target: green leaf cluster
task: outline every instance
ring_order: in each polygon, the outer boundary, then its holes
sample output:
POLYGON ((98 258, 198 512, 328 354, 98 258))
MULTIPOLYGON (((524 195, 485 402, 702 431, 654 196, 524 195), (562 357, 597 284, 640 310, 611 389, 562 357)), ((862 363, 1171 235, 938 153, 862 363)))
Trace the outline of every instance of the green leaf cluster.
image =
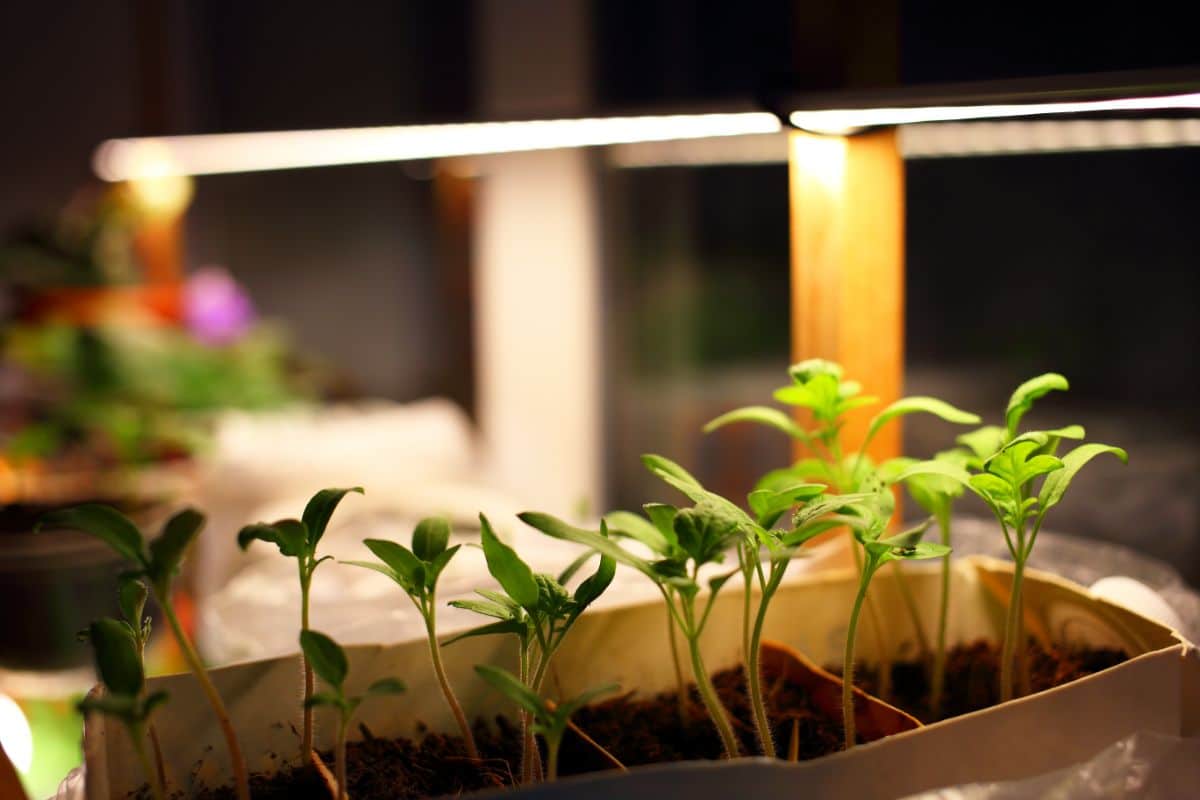
POLYGON ((302 630, 299 639, 301 649, 316 674, 327 684, 329 691, 316 693, 305 702, 308 707, 327 706, 338 709, 344 724, 348 723, 352 715, 367 697, 399 694, 405 691, 406 685, 397 678, 384 678, 373 682, 362 696, 346 696, 344 685, 348 676, 349 666, 344 649, 327 635, 315 630, 302 630))
POLYGON ((76 507, 49 512, 39 520, 37 528, 68 528, 80 530, 102 540, 134 567, 126 576, 132 578, 145 577, 159 597, 168 596, 171 582, 179 572, 184 555, 204 526, 205 516, 195 509, 187 508, 169 518, 158 537, 147 543, 136 525, 117 509, 104 504, 85 504, 76 507))
POLYGON ((140 726, 146 722, 153 711, 167 700, 167 693, 161 691, 144 695, 145 681, 139 635, 127 621, 105 618, 92 622, 85 633, 93 648, 97 673, 106 690, 104 694, 84 698, 77 706, 83 713, 98 712, 118 719, 131 728, 131 734, 140 737, 140 726))
POLYGON ((256 540, 275 545, 283 556, 297 559, 301 583, 306 594, 316 567, 333 557, 327 556, 319 559, 316 555, 317 547, 337 506, 348 493, 364 493, 361 487, 346 488, 330 488, 319 491, 307 503, 300 520, 284 519, 271 523, 257 523, 245 526, 237 534, 237 544, 244 551, 256 540))

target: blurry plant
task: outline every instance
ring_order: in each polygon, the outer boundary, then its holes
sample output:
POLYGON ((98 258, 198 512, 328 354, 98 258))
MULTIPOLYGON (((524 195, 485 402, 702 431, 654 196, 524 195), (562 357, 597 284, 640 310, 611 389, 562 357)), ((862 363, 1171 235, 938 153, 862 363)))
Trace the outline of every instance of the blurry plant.
POLYGON ((445 672, 436 631, 436 600, 437 582, 442 572, 461 546, 447 547, 450 536, 450 524, 446 519, 434 517, 421 520, 413 531, 410 549, 392 541, 368 539, 363 542, 381 562, 350 561, 345 563, 374 570, 390 578, 404 590, 420 614, 425 624, 432 665, 445 699, 458 725, 470 758, 479 759, 479 753, 468 721, 455 695, 445 672))
MULTIPOLYGON (((316 550, 335 509, 346 494, 351 492, 364 493, 361 487, 348 488, 332 488, 321 490, 309 500, 300 519, 283 519, 270 524, 258 523, 242 527, 237 536, 238 547, 244 551, 256 540, 274 544, 283 556, 297 559, 301 604, 301 631, 309 630, 310 593, 312 578, 317 567, 333 556, 317 557, 316 550)), ((302 762, 310 756, 313 740, 312 712, 307 702, 314 692, 313 668, 305 654, 304 659, 304 693, 303 728, 300 757, 302 762)))
POLYGON ((159 536, 147 543, 136 525, 115 508, 97 504, 87 504, 51 512, 43 516, 37 526, 76 529, 100 539, 132 565, 134 569, 124 574, 128 578, 144 578, 166 619, 183 656, 200 685, 218 721, 226 742, 239 800, 249 800, 248 776, 244 758, 225 707, 193 645, 183 630, 172 604, 171 586, 187 550, 202 529, 205 519, 201 513, 191 508, 178 512, 168 520, 159 536))
POLYGON ((790 530, 776 531, 770 528, 792 507, 819 494, 824 487, 803 484, 755 492, 749 500, 757 520, 726 499, 707 490, 682 467, 660 456, 646 455, 642 461, 651 472, 690 498, 696 505, 682 510, 661 503, 646 507, 653 525, 647 526, 635 515, 618 515, 613 518, 624 536, 644 542, 657 557, 650 561, 632 553, 607 536, 607 517, 599 533, 576 528, 546 514, 524 513, 521 518, 548 535, 584 545, 638 570, 658 586, 672 621, 671 636, 677 628, 687 641, 692 670, 702 702, 720 737, 727 758, 739 755, 738 741, 702 659, 699 643, 718 592, 731 577, 740 572, 748 582, 743 610, 743 643, 756 731, 765 754, 775 753, 761 689, 759 658, 762 631, 770 601, 782 581, 788 563, 799 546, 828 527, 821 518, 846 502, 844 498, 825 498, 799 511, 790 530), (700 570, 722 561, 730 548, 738 551, 739 565, 734 571, 708 579, 709 596, 699 604, 700 570), (757 615, 751 620, 748 585, 757 578, 762 592, 757 615), (768 567, 764 569, 760 555, 764 547, 768 553, 768 567))
POLYGON ((1071 425, 1058 429, 1018 433, 1020 422, 1036 400, 1052 391, 1065 391, 1070 387, 1064 376, 1049 372, 1025 382, 1014 391, 1007 405, 1004 428, 986 427, 960 439, 971 450, 963 466, 943 459, 916 463, 902 472, 896 479, 906 481, 918 475, 936 475, 953 480, 981 497, 998 521, 1014 563, 1012 587, 1006 618, 1001 663, 1000 688, 1001 702, 1014 696, 1014 661, 1017 645, 1021 641, 1022 589, 1025 566, 1048 511, 1060 502, 1074 477, 1083 466, 1096 456, 1108 453, 1127 463, 1127 453, 1121 448, 1097 443, 1081 444, 1060 458, 1056 454, 1062 439, 1081 440, 1086 435, 1082 425, 1071 425))
POLYGON ((920 539, 929 525, 929 520, 909 530, 892 535, 886 535, 894 508, 894 499, 889 489, 878 482, 869 499, 853 502, 842 510, 843 520, 849 527, 862 551, 859 574, 859 584, 850 615, 845 644, 842 675, 842 703, 845 748, 852 748, 856 742, 853 690, 856 636, 859 617, 873 577, 884 564, 899 560, 916 560, 949 556, 950 548, 945 545, 921 542, 920 539))
MULTIPOLYGON (((960 483, 937 474, 911 474, 903 483, 915 502, 931 515, 937 523, 941 545, 952 547, 951 527, 954 502, 963 494, 964 489, 960 483)), ((942 556, 937 628, 935 635, 930 676, 930 717, 935 720, 940 718, 945 682, 946 638, 950 597, 950 554, 942 556)), ((886 462, 880 467, 881 475, 886 480, 903 472, 918 462, 914 459, 901 457, 886 462)), ((963 449, 954 449, 936 453, 934 460, 961 466, 967 465, 969 457, 963 449)), ((914 624, 919 626, 921 620, 914 618, 914 624)), ((898 576, 903 587, 903 577, 898 576)))
MULTIPOLYGON (((510 672, 501 668, 487 665, 478 665, 474 668, 481 678, 518 705, 533 721, 533 730, 545 738, 547 749, 547 762, 546 779, 553 782, 557 777, 559 750, 563 736, 569 724, 571 715, 597 697, 618 690, 618 684, 610 684, 588 690, 573 699, 557 704, 543 698, 510 672)), ((609 759, 615 760, 609 753, 609 759)))
MULTIPOLYGON (((128 621, 105 618, 92 622, 85 635, 94 649, 97 672, 105 689, 105 694, 90 695, 79 702, 78 709, 85 714, 95 712, 118 719, 126 729, 153 796, 157 800, 165 800, 165 789, 162 769, 153 767, 146 748, 147 727, 151 713, 167 700, 167 693, 160 691, 146 695, 142 653, 142 624, 130 625, 128 621)), ((125 611, 125 595, 123 591, 122 606, 125 611)), ((146 600, 143 586, 142 603, 146 600)), ((140 616, 140 604, 136 617, 140 616)))
POLYGON ((406 689, 404 683, 396 678, 384 678, 373 682, 362 696, 346 696, 344 686, 350 668, 344 651, 333 639, 318 631, 307 629, 300 632, 299 639, 301 649, 307 661, 332 691, 313 694, 305 700, 305 707, 310 708, 320 705, 332 707, 338 712, 339 718, 335 744, 335 770, 338 800, 347 800, 346 739, 348 728, 355 712, 367 697, 402 694, 406 689))
POLYGON ((100 458, 126 463, 141 463, 197 451, 206 442, 210 413, 225 408, 266 409, 300 400, 307 391, 288 374, 285 341, 271 326, 259 326, 235 342, 212 347, 175 328, 109 325, 83 328, 60 324, 9 325, 3 334, 0 357, 13 376, 20 393, 5 399, 24 411, 24 423, 10 433, 2 448, 10 458, 48 458, 78 446, 100 458))
MULTIPOLYGON (((535 574, 512 548, 500 541, 487 518, 480 514, 481 542, 489 572, 500 585, 502 591, 476 590, 481 599, 451 601, 450 605, 492 618, 496 621, 452 637, 447 644, 469 637, 498 634, 513 634, 518 640, 519 681, 538 696, 553 657, 571 628, 585 609, 601 596, 611 583, 615 574, 615 561, 602 550, 600 562, 595 573, 581 582, 572 594, 562 585, 583 561, 578 561, 558 578, 544 574, 535 574)), ((540 763, 533 737, 532 717, 527 710, 521 713, 523 733, 521 781, 527 783, 533 780, 540 763)), ((535 527, 540 527, 528 517, 537 515, 521 514, 521 519, 535 527)))
MULTIPOLYGON (((806 426, 796 421, 792 415, 779 409, 763 406, 744 407, 719 416, 703 427, 706 434, 735 422, 752 422, 772 427, 803 443, 810 454, 788 467, 768 472, 756 485, 756 490, 774 489, 808 480, 821 481, 841 493, 857 493, 877 481, 876 468, 867 455, 869 445, 881 430, 896 419, 914 413, 927 413, 956 424, 977 424, 981 418, 933 397, 915 396, 902 398, 886 406, 871 419, 862 442, 854 453, 844 453, 841 434, 848 412, 878 403, 876 398, 862 395, 858 381, 844 380, 841 365, 821 359, 810 359, 791 366, 788 371, 793 383, 775 391, 774 398, 785 405, 804 409, 809 413, 810 423, 806 426)), ((890 655, 880 646, 880 696, 886 699, 890 694, 890 655)), ((882 644, 881 622, 873 605, 868 601, 867 608, 874 629, 882 644)), ((922 630, 914 608, 910 607, 916 631, 922 630)), ((855 547, 856 566, 861 570, 864 565, 855 547)))

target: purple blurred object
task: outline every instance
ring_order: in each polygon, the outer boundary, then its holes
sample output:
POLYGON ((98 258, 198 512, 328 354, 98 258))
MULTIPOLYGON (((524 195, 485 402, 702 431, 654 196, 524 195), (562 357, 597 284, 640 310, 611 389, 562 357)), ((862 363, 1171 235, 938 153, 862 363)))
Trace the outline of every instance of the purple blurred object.
POLYGON ((248 295, 224 268, 217 267, 204 267, 193 273, 186 282, 184 289, 184 321, 189 331, 198 339, 206 344, 217 345, 227 344, 241 337, 252 327, 256 317, 254 306, 248 295))

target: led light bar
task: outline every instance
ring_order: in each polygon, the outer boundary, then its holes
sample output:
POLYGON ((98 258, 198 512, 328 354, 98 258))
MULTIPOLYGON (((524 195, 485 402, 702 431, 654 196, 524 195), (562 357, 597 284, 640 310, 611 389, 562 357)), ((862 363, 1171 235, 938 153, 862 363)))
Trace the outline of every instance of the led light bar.
POLYGON ((734 136, 780 132, 782 126, 776 115, 763 111, 425 125, 116 139, 102 143, 93 156, 93 169, 100 178, 109 181, 142 180, 181 175, 199 175, 436 158, 618 144, 734 136))
POLYGON ((1200 71, 1193 70, 1111 73, 941 85, 915 85, 867 91, 859 90, 778 94, 770 103, 791 125, 817 134, 846 134, 870 127, 1060 115, 1135 116, 1143 112, 1183 112, 1200 110, 1200 71))

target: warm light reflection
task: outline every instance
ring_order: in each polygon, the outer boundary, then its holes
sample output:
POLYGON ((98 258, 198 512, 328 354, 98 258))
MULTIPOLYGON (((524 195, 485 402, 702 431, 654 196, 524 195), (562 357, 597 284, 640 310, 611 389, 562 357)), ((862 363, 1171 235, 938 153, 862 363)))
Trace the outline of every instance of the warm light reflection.
POLYGON ((1080 113, 1155 110, 1178 108, 1200 108, 1200 92, 1164 96, 1123 98, 1104 100, 1039 103, 846 109, 796 110, 789 115, 790 122, 796 127, 816 133, 831 134, 845 134, 865 127, 906 125, 919 123, 1080 113))
POLYGON ((8 695, 0 694, 0 743, 18 773, 27 774, 32 766, 33 756, 33 740, 31 728, 22 710, 8 695))
POLYGON ((828 190, 837 189, 841 184, 845 168, 846 144, 844 137, 814 136, 801 133, 793 134, 792 153, 793 165, 799 176, 816 180, 828 190))
POLYGON ((731 113, 571 119, 228 134, 109 140, 98 148, 93 159, 94 170, 103 180, 116 181, 179 175, 198 175, 487 154, 652 141, 663 141, 777 132, 782 128, 778 119, 768 112, 731 113))

